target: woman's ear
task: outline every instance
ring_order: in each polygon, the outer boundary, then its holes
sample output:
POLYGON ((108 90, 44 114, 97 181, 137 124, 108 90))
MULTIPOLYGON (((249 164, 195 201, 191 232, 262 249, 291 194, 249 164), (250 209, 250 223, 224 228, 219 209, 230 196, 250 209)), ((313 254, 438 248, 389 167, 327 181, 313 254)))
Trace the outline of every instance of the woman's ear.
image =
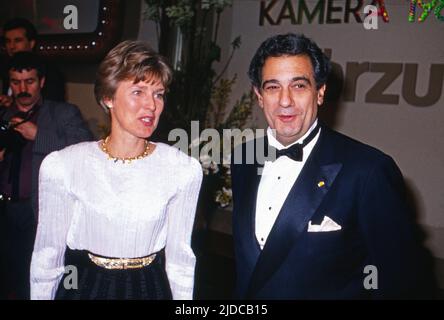
POLYGON ((113 107, 113 102, 112 100, 108 98, 103 98, 105 99, 102 99, 103 106, 107 108, 108 109, 114 108, 113 107))

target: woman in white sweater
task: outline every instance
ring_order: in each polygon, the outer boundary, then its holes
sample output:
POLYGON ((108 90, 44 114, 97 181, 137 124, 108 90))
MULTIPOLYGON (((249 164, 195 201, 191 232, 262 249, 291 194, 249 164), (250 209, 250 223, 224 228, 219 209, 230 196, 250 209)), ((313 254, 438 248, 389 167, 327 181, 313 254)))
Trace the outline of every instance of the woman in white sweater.
POLYGON ((50 154, 46 157, 41 166, 39 180, 39 222, 31 266, 31 299, 192 299, 194 280, 195 257, 190 245, 196 206, 202 178, 202 172, 199 162, 176 149, 165 144, 152 142, 148 140, 156 128, 164 106, 164 94, 171 80, 171 70, 162 57, 153 51, 143 42, 125 41, 110 51, 99 67, 95 87, 96 100, 111 114, 111 133, 105 140, 81 143, 50 154))

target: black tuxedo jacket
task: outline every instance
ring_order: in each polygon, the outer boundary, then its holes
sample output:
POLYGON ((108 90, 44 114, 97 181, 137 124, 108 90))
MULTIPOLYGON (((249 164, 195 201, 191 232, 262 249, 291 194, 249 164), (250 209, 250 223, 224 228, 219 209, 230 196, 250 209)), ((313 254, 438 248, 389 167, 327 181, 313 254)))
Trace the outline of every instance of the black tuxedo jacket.
MULTIPOLYGON (((390 157, 377 150, 329 129, 323 125, 318 141, 286 199, 262 251, 255 238, 255 216, 257 191, 260 180, 257 170, 261 164, 232 164, 233 214, 233 231, 237 278, 235 296, 242 299, 343 299, 428 298, 433 294, 434 282, 429 257, 419 238, 420 234, 413 215, 406 202, 404 184, 401 172, 390 157), (341 226, 340 230, 325 232, 308 232, 308 224, 319 225, 326 216, 341 226), (366 289, 365 283, 370 284, 372 289, 366 289)), ((247 149, 247 144, 242 144, 243 152, 247 149)))

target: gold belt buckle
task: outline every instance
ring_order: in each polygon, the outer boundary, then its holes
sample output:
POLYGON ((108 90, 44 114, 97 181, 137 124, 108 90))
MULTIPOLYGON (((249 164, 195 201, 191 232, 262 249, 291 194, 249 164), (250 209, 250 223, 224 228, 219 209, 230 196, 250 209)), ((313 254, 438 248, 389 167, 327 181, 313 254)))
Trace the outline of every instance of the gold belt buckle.
POLYGON ((91 253, 88 253, 88 256, 92 262, 101 267, 108 269, 118 270, 133 269, 141 268, 148 265, 152 263, 156 256, 156 253, 149 256, 141 258, 112 258, 98 257, 91 253))

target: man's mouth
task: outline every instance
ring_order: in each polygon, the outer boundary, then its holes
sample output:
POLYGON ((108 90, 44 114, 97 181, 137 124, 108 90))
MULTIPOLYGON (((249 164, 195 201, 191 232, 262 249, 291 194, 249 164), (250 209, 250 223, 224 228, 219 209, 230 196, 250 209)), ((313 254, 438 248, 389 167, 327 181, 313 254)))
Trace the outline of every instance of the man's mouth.
POLYGON ((23 98, 31 98, 32 96, 31 94, 24 92, 23 93, 19 93, 17 96, 18 99, 23 98))
POLYGON ((293 121, 296 117, 296 115, 278 115, 278 119, 283 122, 289 122, 293 121))

